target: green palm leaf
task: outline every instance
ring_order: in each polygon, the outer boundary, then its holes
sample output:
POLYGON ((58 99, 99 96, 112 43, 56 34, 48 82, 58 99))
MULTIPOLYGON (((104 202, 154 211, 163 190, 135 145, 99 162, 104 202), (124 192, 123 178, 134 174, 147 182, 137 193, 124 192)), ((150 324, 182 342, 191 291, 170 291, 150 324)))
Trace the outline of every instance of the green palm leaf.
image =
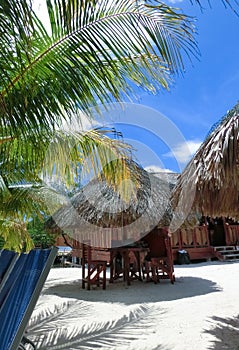
POLYGON ((39 217, 43 215, 40 213, 51 213, 67 202, 66 197, 62 195, 58 192, 49 187, 43 186, 29 186, 25 187, 22 184, 21 187, 15 186, 9 188, 11 195, 8 200, 1 204, 0 206, 2 213, 2 217, 15 216, 19 218, 25 218, 25 222, 28 218, 32 217, 32 213, 38 213, 39 217))
POLYGON ((0 227, 0 234, 6 242, 5 247, 20 251, 26 241, 26 249, 30 249, 32 245, 26 229, 28 219, 35 215, 41 217, 43 213, 51 215, 61 206, 67 202, 69 190, 79 182, 83 167, 85 172, 93 169, 95 175, 103 175, 114 188, 118 188, 123 198, 128 196, 127 182, 122 180, 130 178, 137 184, 137 178, 133 177, 127 163, 130 149, 127 144, 108 137, 109 130, 98 129, 85 132, 78 132, 67 130, 60 130, 47 134, 43 132, 41 143, 38 138, 35 140, 29 132, 29 140, 23 137, 6 138, 7 142, 0 143, 1 165, 0 188, 1 199, 0 208, 2 223, 0 227), (62 186, 53 188, 48 185, 56 182, 62 186), (123 182, 125 186, 118 186, 123 182), (45 179, 47 184, 43 184, 45 179))
POLYGON ((41 134, 41 140, 36 139, 32 133, 28 133, 29 138, 21 137, 16 137, 0 145, 1 173, 3 178, 7 180, 7 185, 25 184, 27 183, 38 184, 42 182, 42 179, 55 179, 63 183, 69 187, 79 180, 81 174, 93 171, 94 175, 98 176, 101 171, 115 188, 117 185, 117 180, 114 176, 110 181, 110 175, 120 173, 122 176, 121 180, 129 176, 129 169, 127 169, 125 160, 130 158, 131 147, 122 141, 109 137, 115 131, 100 129, 96 129, 85 131, 73 131, 65 129, 41 134), (110 168, 107 164, 111 164, 110 168))
POLYGON ((52 213, 65 203, 67 202, 66 197, 61 195, 60 193, 48 187, 40 186, 41 185, 35 186, 25 185, 21 184, 21 185, 8 186, 8 196, 3 198, 5 200, 0 202, 0 236, 4 241, 4 248, 19 251, 23 250, 28 251, 33 247, 33 243, 27 230, 27 226, 28 220, 32 218, 33 215, 38 215, 39 218, 43 219, 46 213, 52 213))
POLYGON ((17 251, 19 252, 23 250, 25 251, 29 251, 34 246, 32 241, 27 231, 26 224, 26 223, 21 220, 20 220, 12 215, 11 216, 2 218, 1 216, 0 219, 0 237, 4 242, 4 244, 3 249, 7 249, 17 251))
POLYGON ((1 120, 3 125, 10 125, 17 132, 17 127, 21 126, 21 131, 28 131, 31 126, 37 131, 39 127, 60 124, 65 112, 71 115, 79 109, 87 111, 89 107, 96 106, 99 101, 105 103, 115 99, 120 100, 123 93, 127 93, 129 87, 128 78, 151 89, 153 80, 155 92, 162 86, 168 87, 168 75, 183 70, 182 51, 196 51, 193 35, 193 27, 187 17, 174 11, 159 1, 155 1, 155 5, 139 4, 134 0, 112 0, 109 6, 108 0, 94 1, 61 0, 47 1, 48 15, 51 23, 50 34, 45 30, 41 22, 34 14, 25 0, 19 3, 14 11, 15 0, 6 0, 6 6, 0 6, 0 27, 5 27, 11 23, 9 31, 0 38, 0 43, 4 48, 0 66, 2 72, 1 101, 0 107, 2 112, 1 120))

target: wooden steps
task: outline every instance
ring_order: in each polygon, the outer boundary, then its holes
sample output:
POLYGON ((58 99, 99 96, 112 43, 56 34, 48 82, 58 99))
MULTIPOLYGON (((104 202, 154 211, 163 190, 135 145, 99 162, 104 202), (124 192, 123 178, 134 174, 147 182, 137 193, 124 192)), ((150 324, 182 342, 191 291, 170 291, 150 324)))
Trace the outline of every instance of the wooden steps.
POLYGON ((215 257, 216 257, 221 261, 232 261, 239 260, 239 246, 216 246, 218 247, 214 247, 214 249, 215 257))

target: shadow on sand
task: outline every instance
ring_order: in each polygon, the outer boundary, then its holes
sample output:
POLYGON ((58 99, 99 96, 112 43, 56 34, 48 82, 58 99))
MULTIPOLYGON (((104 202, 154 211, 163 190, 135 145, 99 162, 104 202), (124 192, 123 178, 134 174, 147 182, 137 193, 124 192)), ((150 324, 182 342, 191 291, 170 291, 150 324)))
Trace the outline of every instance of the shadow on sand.
POLYGON ((225 318, 214 316, 212 319, 211 323, 213 327, 209 330, 205 330, 205 333, 212 335, 215 339, 212 343, 209 349, 212 350, 239 350, 239 340, 238 336, 239 332, 239 315, 233 318, 225 318))
POLYGON ((99 288, 92 289, 89 291, 81 288, 81 280, 77 280, 73 282, 55 285, 55 286, 44 289, 44 294, 55 295, 62 297, 72 298, 87 301, 98 301, 114 303, 121 303, 128 305, 143 303, 148 303, 164 301, 169 301, 197 296, 221 291, 220 287, 215 282, 205 279, 193 277, 179 277, 173 285, 171 284, 169 280, 164 280, 157 284, 150 282, 149 283, 137 281, 133 281, 129 287, 122 281, 117 281, 112 284, 107 284, 106 291, 99 288))

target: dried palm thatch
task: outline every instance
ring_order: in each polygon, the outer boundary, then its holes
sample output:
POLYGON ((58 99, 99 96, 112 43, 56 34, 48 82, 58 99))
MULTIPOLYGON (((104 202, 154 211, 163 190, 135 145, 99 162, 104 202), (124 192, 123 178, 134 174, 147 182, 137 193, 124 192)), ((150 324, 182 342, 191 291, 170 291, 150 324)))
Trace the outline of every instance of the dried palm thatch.
POLYGON ((191 161, 189 163, 181 175, 173 192, 173 207, 185 213, 194 212, 198 212, 203 215, 207 215, 213 217, 228 216, 237 220, 239 219, 239 139, 239 104, 237 104, 213 129, 191 161))
POLYGON ((132 182, 131 190, 128 202, 121 198, 120 194, 111 187, 105 179, 93 179, 85 186, 73 197, 69 200, 68 204, 58 210, 47 223, 47 228, 54 229, 56 226, 65 232, 69 233, 76 239, 81 242, 89 238, 94 246, 110 247, 113 239, 125 243, 131 243, 145 235, 157 225, 164 226, 168 226, 171 219, 171 211, 169 205, 169 201, 171 193, 172 185, 165 174, 164 178, 159 178, 147 172, 132 161, 132 168, 137 179, 137 186, 132 182))

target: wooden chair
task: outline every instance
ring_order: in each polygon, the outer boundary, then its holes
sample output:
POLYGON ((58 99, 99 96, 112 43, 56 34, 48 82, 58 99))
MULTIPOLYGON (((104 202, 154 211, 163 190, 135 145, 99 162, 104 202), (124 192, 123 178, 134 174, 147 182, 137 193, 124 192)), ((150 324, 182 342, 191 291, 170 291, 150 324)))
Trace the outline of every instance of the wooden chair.
POLYGON ((90 245, 90 241, 84 241, 82 245, 82 288, 85 289, 85 285, 87 284, 87 289, 90 290, 91 286, 91 285, 95 285, 99 287, 101 284, 103 289, 106 289, 106 275, 107 261, 103 260, 97 259, 97 252, 99 252, 99 249, 95 248, 90 245))
POLYGON ((147 258, 144 263, 143 274, 148 280, 152 280, 154 283, 158 283, 162 279, 169 279, 173 285, 174 281, 175 283, 174 269, 172 253, 171 241, 167 231, 162 229, 158 229, 151 232, 143 239, 147 244, 150 251, 147 258))

